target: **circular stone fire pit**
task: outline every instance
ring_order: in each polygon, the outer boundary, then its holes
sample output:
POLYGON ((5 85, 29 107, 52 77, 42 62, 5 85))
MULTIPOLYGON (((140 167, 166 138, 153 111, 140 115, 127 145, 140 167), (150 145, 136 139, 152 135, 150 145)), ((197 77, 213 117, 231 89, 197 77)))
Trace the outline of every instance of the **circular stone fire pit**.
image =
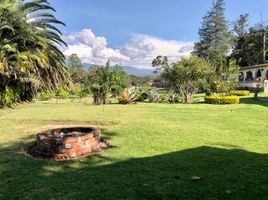
POLYGON ((75 127, 73 128, 63 128, 50 130, 43 132, 37 134, 37 140, 34 144, 29 147, 28 151, 30 155, 36 156, 40 156, 48 158, 53 158, 56 160, 62 160, 77 159, 81 157, 90 155, 103 149, 108 148, 108 144, 104 141, 101 141, 101 131, 95 128, 81 127, 75 127))

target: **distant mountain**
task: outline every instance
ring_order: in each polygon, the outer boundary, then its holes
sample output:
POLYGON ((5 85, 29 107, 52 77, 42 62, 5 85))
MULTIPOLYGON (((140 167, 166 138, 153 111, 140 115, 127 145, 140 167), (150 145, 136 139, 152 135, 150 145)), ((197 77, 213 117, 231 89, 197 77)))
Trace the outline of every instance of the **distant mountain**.
POLYGON ((142 77, 147 76, 151 76, 153 75, 153 71, 155 70, 151 69, 141 69, 133 67, 127 66, 123 66, 125 67, 122 67, 125 72, 131 75, 139 76, 142 77))
MULTIPOLYGON (((138 77, 152 76, 154 71, 154 69, 142 69, 134 67, 128 66, 123 66, 122 69, 123 67, 123 72, 124 70, 127 74, 131 75, 140 76, 138 77)), ((98 67, 95 65, 93 65, 85 63, 83 64, 86 69, 88 69, 89 65, 90 66, 98 67)), ((99 67, 101 67, 100 65, 99 67)))

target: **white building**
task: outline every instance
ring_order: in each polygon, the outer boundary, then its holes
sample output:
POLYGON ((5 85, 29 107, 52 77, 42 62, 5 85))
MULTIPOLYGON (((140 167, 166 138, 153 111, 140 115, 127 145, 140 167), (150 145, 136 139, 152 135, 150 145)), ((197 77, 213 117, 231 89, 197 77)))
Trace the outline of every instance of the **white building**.
POLYGON ((261 88, 263 88, 265 92, 268 92, 268 64, 261 64, 263 65, 258 65, 246 67, 242 67, 240 70, 239 79, 239 88, 249 89, 249 90, 257 88, 258 84, 261 88))

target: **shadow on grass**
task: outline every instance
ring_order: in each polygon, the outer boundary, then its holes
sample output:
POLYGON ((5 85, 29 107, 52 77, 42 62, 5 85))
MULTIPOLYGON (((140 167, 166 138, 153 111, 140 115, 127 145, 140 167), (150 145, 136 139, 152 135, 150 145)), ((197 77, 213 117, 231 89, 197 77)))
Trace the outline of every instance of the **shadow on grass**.
POLYGON ((117 160, 112 156, 117 154, 112 148, 106 152, 76 161, 70 161, 58 162, 50 160, 34 159, 17 150, 26 145, 22 143, 18 143, 8 149, 15 149, 7 153, 6 148, 0 147, 0 199, 33 199, 37 200, 42 199, 90 199, 94 200, 127 199, 139 200, 144 199, 152 200, 195 199, 251 199, 267 199, 268 195, 268 155, 249 152, 239 149, 228 149, 203 146, 196 148, 166 154, 143 158, 131 158, 127 160, 117 160), (203 179, 199 181, 193 181, 189 178, 193 176, 199 176, 203 179))
POLYGON ((268 97, 260 97, 257 99, 252 98, 254 97, 244 97, 246 98, 241 98, 240 100, 241 104, 253 104, 262 106, 266 106, 267 108, 268 104, 268 97))

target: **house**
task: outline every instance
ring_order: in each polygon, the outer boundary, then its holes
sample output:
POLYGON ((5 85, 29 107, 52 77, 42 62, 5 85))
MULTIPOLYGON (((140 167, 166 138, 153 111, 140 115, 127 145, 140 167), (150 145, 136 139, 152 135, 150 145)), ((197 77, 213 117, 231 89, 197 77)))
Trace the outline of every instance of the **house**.
POLYGON ((263 64, 261 65, 257 65, 245 67, 241 67, 240 69, 239 76, 239 85, 238 83, 239 88, 244 89, 254 90, 255 89, 258 87, 262 88, 265 92, 268 92, 268 64, 263 64))

